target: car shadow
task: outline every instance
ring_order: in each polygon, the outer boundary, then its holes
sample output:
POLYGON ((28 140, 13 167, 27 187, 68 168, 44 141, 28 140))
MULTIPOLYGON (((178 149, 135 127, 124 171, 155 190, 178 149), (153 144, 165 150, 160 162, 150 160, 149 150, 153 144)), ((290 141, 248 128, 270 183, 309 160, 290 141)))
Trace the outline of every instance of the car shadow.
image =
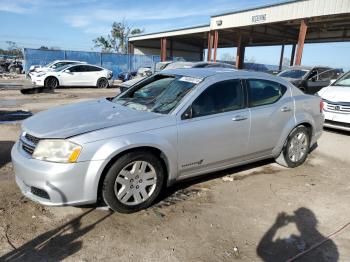
MULTIPOLYGON (((195 177, 189 178, 182 180, 175 184, 169 187, 165 187, 158 198, 155 202, 153 206, 157 206, 160 202, 165 201, 171 201, 172 195, 175 195, 178 191, 183 191, 194 185, 202 183, 224 177, 228 175, 233 175, 233 180, 242 180, 250 176, 258 175, 259 174, 264 173, 264 171, 260 172, 254 172, 250 175, 240 176, 236 176, 233 174, 256 168, 266 166, 274 162, 273 158, 252 163, 223 170, 221 171, 200 175, 195 177)), ((274 172, 270 168, 265 172, 274 172)))
POLYGON ((15 142, 11 141, 0 141, 0 168, 1 168, 11 161, 11 150, 15 142))
POLYGON ((66 223, 54 229, 48 231, 40 235, 17 248, 11 245, 14 249, 14 250, 0 257, 0 261, 61 261, 79 251, 82 247, 82 242, 81 237, 83 236, 92 230, 100 223, 113 214, 112 212, 109 212, 89 225, 83 226, 82 219, 96 209, 90 209, 66 223))
POLYGON ((315 214, 310 209, 302 207, 294 211, 293 215, 288 215, 283 212, 277 215, 275 222, 262 237, 257 247, 256 251, 259 257, 264 261, 301 261, 334 262, 338 261, 339 257, 338 249, 334 242, 321 234, 317 229, 317 224, 318 222, 315 214), (289 225, 290 224, 294 224, 299 232, 296 234, 292 234, 285 238, 277 238, 278 232, 281 228, 289 225))
POLYGON ((18 110, 12 111, 4 110, 0 110, 0 123, 5 123, 15 121, 20 121, 30 117, 33 116, 33 113, 29 111, 18 110))
MULTIPOLYGON (((62 90, 73 89, 90 88, 96 88, 97 91, 99 89, 93 86, 89 87, 90 86, 73 86, 71 87, 58 87, 55 89, 45 88, 47 87, 40 87, 22 88, 20 91, 21 93, 25 95, 30 94, 47 93, 54 93, 55 91, 56 90, 62 90)), ((112 87, 108 87, 108 89, 112 89, 113 88, 117 89, 117 87, 115 86, 110 86, 112 87)))
POLYGON ((324 131, 328 131, 326 132, 337 134, 346 136, 350 136, 350 132, 348 131, 341 130, 337 129, 335 129, 324 127, 324 131))

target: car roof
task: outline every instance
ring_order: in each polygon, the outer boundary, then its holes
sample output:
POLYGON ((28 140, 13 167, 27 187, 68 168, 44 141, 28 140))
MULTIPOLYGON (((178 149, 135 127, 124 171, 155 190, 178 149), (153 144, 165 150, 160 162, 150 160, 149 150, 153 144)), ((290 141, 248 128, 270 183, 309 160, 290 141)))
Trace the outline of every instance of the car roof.
POLYGON ((71 66, 80 66, 78 65, 89 66, 99 67, 101 66, 86 63, 80 62, 79 63, 68 65, 71 66))
POLYGON ((327 68, 331 69, 330 67, 326 66, 290 66, 292 67, 288 67, 286 70, 294 69, 299 70, 311 70, 315 68, 327 68))
POLYGON ((55 60, 54 63, 63 62, 77 63, 86 64, 86 62, 82 61, 68 60, 55 60))
POLYGON ((163 70, 158 74, 171 75, 179 75, 198 78, 205 78, 216 75, 223 74, 229 74, 233 76, 231 77, 262 77, 266 78, 267 77, 271 78, 271 75, 269 74, 258 72, 249 71, 233 69, 229 68, 211 67, 207 68, 187 68, 163 70))

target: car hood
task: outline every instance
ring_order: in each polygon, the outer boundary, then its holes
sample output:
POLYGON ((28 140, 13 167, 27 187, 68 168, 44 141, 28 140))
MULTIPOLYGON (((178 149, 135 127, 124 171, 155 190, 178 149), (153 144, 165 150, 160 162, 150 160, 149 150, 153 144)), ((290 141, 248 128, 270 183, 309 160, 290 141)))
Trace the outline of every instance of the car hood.
POLYGON ((24 121, 22 125, 23 130, 32 135, 41 138, 66 138, 104 128, 126 124, 137 121, 141 121, 159 117, 159 115, 148 112, 134 110, 109 101, 106 99, 100 99, 59 107, 38 113, 24 121))
POLYGON ((282 78, 286 80, 286 81, 293 82, 299 82, 303 79, 299 78, 294 78, 284 77, 280 77, 282 78))
POLYGON ((334 102, 350 102, 350 87, 344 87, 328 86, 320 91, 319 94, 323 99, 334 102))

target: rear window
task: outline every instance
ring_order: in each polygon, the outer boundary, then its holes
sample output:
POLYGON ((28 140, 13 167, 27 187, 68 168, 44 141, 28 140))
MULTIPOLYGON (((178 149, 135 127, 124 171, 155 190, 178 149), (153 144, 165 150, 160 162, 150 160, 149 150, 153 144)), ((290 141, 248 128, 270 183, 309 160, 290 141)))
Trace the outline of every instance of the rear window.
POLYGON ((256 79, 250 79, 252 80, 247 80, 248 92, 249 105, 250 107, 254 107, 272 104, 276 102, 284 95, 288 88, 276 82, 266 80, 256 79))

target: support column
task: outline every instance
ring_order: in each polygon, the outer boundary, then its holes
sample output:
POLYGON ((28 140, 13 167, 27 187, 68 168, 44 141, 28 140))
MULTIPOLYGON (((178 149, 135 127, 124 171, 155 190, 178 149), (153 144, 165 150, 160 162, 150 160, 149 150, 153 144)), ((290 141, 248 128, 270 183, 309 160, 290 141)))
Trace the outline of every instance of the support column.
POLYGON ((207 60, 208 62, 211 61, 212 52, 213 40, 213 35, 212 31, 209 31, 208 34, 208 45, 207 60))
POLYGON ((213 61, 216 62, 217 56, 218 40, 219 35, 217 30, 215 30, 214 33, 214 52, 213 61))
POLYGON ((292 48, 290 62, 290 66, 293 66, 294 65, 294 61, 295 55, 296 45, 294 44, 293 43, 292 48))
POLYGON ((241 34, 239 34, 238 39, 237 46, 236 63, 236 68, 239 69, 243 69, 244 63, 245 47, 243 42, 243 38, 241 34))
POLYGON ((133 43, 129 42, 128 43, 128 54, 134 54, 134 47, 133 43))
POLYGON ((280 58, 279 67, 279 71, 283 70, 282 69, 283 61, 284 53, 285 45, 282 45, 281 50, 280 58))
POLYGON ((306 19, 302 19, 301 21, 299 34, 298 43, 297 53, 296 54, 295 65, 301 65, 302 56, 303 52, 304 43, 307 31, 307 24, 305 20, 306 19))
POLYGON ((165 38, 161 38, 161 60, 162 62, 166 61, 167 57, 167 39, 165 38))
POLYGON ((170 51, 170 56, 173 60, 173 40, 169 40, 170 44, 170 49, 169 47, 170 51))

